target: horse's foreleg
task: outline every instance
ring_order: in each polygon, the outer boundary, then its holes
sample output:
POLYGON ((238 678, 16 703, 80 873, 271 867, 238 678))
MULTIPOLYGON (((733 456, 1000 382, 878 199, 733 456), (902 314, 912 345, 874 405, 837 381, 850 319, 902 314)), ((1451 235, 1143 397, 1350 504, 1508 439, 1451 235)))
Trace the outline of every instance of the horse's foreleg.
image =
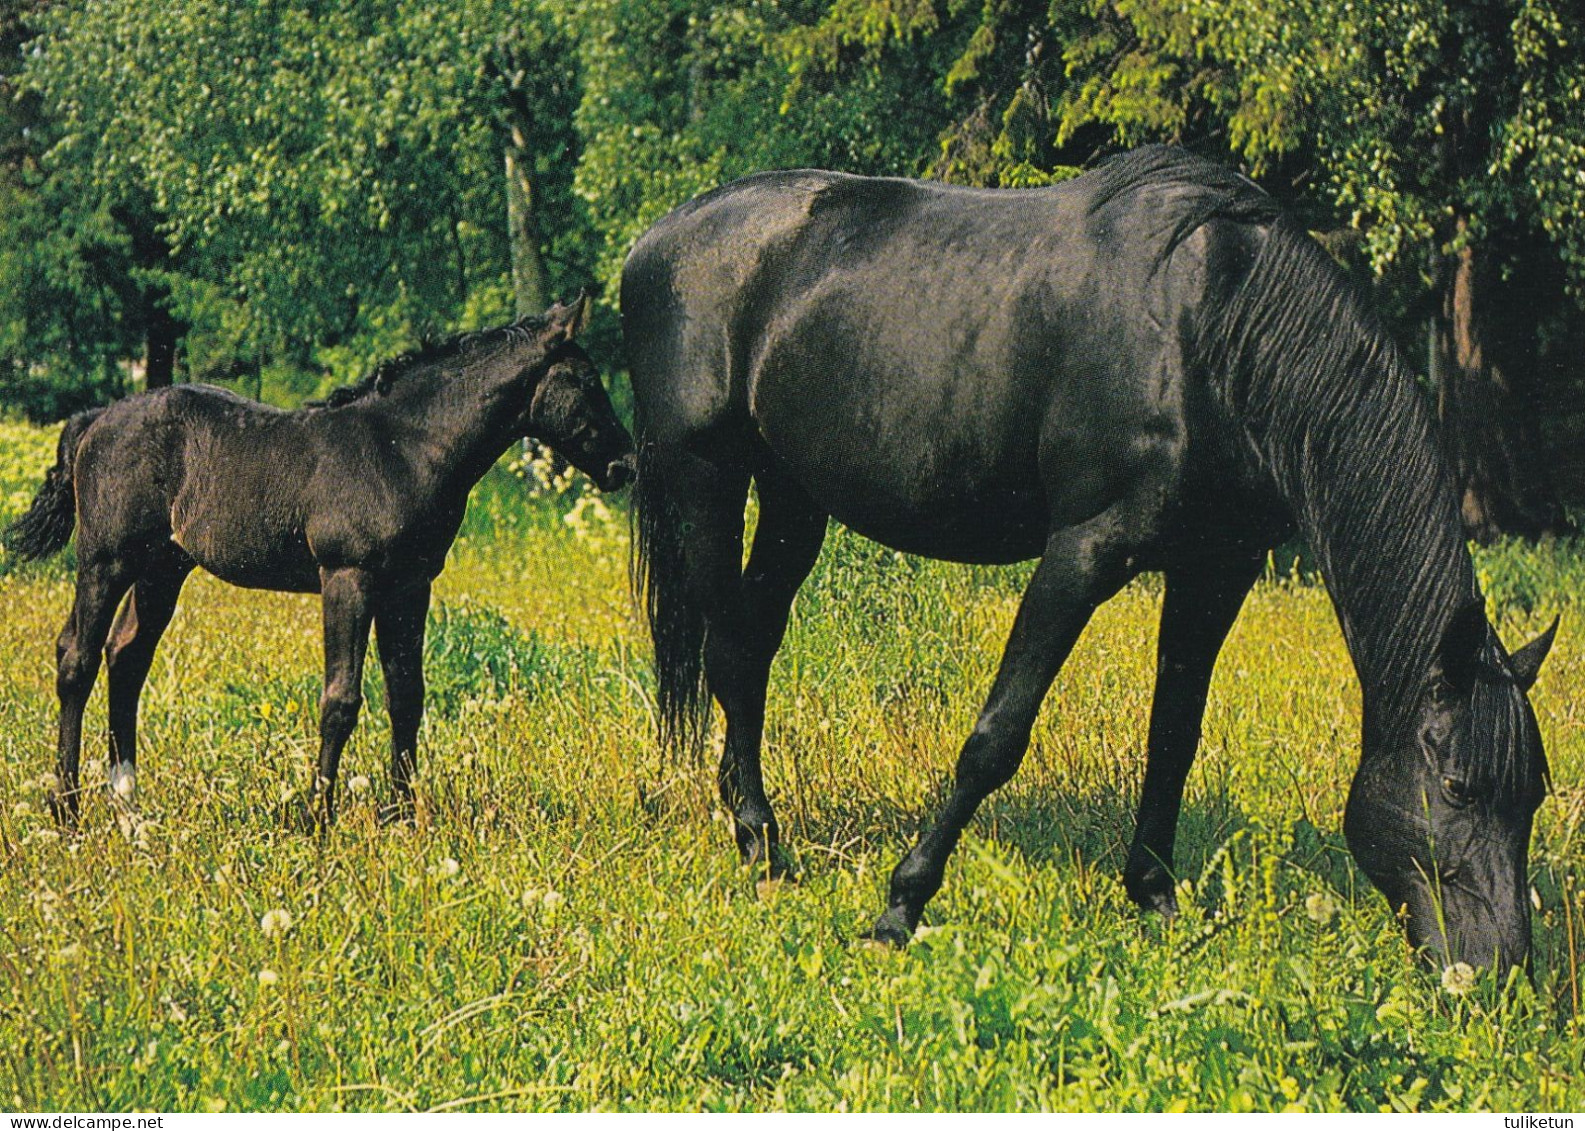
POLYGON ((372 580, 366 572, 352 568, 333 570, 321 569, 322 606, 325 654, 325 682, 320 704, 320 754, 314 794, 308 817, 323 829, 333 821, 336 780, 342 751, 355 726, 362 703, 362 676, 372 616, 372 580))
POLYGON ((74 603, 57 644, 57 693, 60 705, 56 791, 49 800, 56 819, 64 825, 75 826, 79 812, 79 767, 84 709, 98 673, 101 654, 118 605, 131 583, 120 563, 104 564, 83 563, 79 566, 74 603))
POLYGON ((764 868, 771 879, 786 869, 777 852, 779 829, 762 781, 761 751, 769 669, 785 633, 793 599, 817 558, 826 533, 827 517, 795 486, 769 473, 758 477, 759 518, 748 563, 743 572, 737 608, 711 622, 705 655, 706 677, 712 694, 721 702, 727 725, 718 778, 722 802, 733 815, 737 843, 745 862, 764 868))
POLYGON ((182 585, 192 566, 190 561, 180 560, 163 566, 157 571, 145 570, 115 621, 105 651, 108 686, 109 746, 109 781, 113 799, 129 806, 135 799, 136 732, 139 699, 158 644, 173 615, 182 585))
POLYGON ((424 693, 423 650, 427 614, 430 601, 430 586, 428 581, 382 600, 375 613, 374 624, 378 652, 385 678, 387 705, 392 731, 391 803, 381 814, 383 820, 407 820, 413 813, 412 777, 416 768, 417 737, 422 718, 424 693))
POLYGON ((1094 610, 1127 580, 1121 522, 1109 511, 1090 522, 1054 533, 1024 594, 989 698, 959 756, 954 789, 940 812, 891 875, 888 907, 871 931, 870 937, 901 946, 910 940, 926 903, 941 886, 947 860, 981 801, 1013 776, 1023 758, 1043 697, 1094 610))
POLYGON ((1171 916, 1177 911, 1172 876, 1173 850, 1184 785, 1199 744, 1203 714, 1215 661, 1247 594, 1264 564, 1264 554, 1247 553, 1167 571, 1158 647, 1157 679, 1149 732, 1147 762, 1135 833, 1123 877, 1128 896, 1143 909, 1171 916))

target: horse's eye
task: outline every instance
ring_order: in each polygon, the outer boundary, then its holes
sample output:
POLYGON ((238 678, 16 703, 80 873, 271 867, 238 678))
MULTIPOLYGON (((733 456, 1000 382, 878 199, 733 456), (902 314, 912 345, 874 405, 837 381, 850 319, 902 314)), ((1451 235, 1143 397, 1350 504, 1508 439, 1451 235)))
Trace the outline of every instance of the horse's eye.
POLYGON ((1442 790, 1447 801, 1456 808, 1468 807, 1476 799, 1467 782, 1459 778, 1449 776, 1442 779, 1442 790))

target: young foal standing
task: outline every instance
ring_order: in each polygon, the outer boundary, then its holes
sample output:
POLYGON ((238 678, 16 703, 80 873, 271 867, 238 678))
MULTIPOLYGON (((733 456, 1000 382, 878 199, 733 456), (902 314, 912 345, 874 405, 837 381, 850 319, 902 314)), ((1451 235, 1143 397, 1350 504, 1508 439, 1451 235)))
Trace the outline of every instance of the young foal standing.
POLYGON ((206 385, 175 386, 74 417, 62 431, 57 461, 29 510, 7 533, 7 544, 20 558, 37 560, 61 550, 78 527, 76 597, 58 644, 58 782, 52 805, 62 823, 76 823, 79 805, 78 769, 83 712, 104 652, 109 678, 110 782, 114 795, 130 803, 134 793, 137 702, 159 639, 172 616, 183 581, 195 565, 241 587, 322 594, 325 661, 314 821, 331 821, 339 758, 360 711, 363 664, 372 622, 386 681, 392 732, 392 817, 408 813, 423 695, 422 648, 431 585, 461 524, 470 490, 513 442, 527 435, 548 442, 607 491, 631 478, 631 439, 618 421, 591 360, 573 340, 586 303, 581 299, 497 330, 450 340, 384 364, 361 383, 336 392, 322 405, 287 413, 206 385))

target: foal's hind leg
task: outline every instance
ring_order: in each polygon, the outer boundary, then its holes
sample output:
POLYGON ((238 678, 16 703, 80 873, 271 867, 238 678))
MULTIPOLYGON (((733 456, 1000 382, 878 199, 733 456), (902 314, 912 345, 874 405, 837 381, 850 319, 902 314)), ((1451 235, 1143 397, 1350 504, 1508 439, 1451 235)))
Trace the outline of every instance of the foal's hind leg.
POLYGON ((1128 896, 1143 909, 1171 916, 1177 910, 1171 874, 1175 836, 1185 782, 1197 751, 1206 699, 1215 661, 1247 594, 1264 565, 1263 553, 1245 552, 1168 571, 1159 637, 1157 679, 1149 732, 1147 763, 1135 833, 1123 877, 1128 896))
POLYGON ((741 577, 735 607, 720 609, 710 625, 705 654, 706 676, 711 692, 721 704, 728 724, 718 777, 722 801, 733 814, 736 840, 745 862, 763 865, 772 878, 785 869, 776 852, 779 828, 763 786, 761 752, 769 668, 785 633, 794 596, 817 559, 825 534, 828 517, 811 503, 798 486, 771 471, 757 476, 759 518, 748 563, 741 577))
POLYGON ((372 616, 372 578, 363 570, 348 568, 333 570, 321 569, 321 585, 325 656, 325 680, 320 705, 320 753, 314 796, 308 816, 321 830, 333 822, 336 780, 342 751, 355 726, 362 705, 362 678, 372 616))
POLYGON ((374 625, 379 655, 385 679, 387 703, 392 735, 392 803, 380 813, 382 821, 408 820, 413 814, 412 776, 415 770, 417 737, 422 718, 424 693, 423 650, 427 614, 430 601, 430 583, 426 582, 381 599, 375 611, 374 625))
POLYGON ((57 692, 60 704, 56 793, 49 800, 57 821, 68 826, 75 825, 79 814, 79 766, 84 710, 98 672, 102 651, 118 605, 132 582, 127 567, 117 559, 89 560, 79 563, 74 604, 57 644, 57 692))
POLYGON ((175 547, 145 568, 116 620, 105 651, 107 672, 110 741, 109 776, 113 798, 130 805, 135 799, 136 732, 139 699, 159 641, 172 617, 182 585, 194 564, 175 547))
POLYGON ((935 819, 891 876, 888 908, 871 931, 870 937, 901 946, 909 941, 927 902, 941 886, 947 860, 981 801, 1011 778, 1022 761, 1043 697, 1094 610, 1127 580, 1123 525, 1114 512, 1105 512, 1090 522, 1052 535, 1021 602, 990 696, 959 756, 954 790, 935 819))

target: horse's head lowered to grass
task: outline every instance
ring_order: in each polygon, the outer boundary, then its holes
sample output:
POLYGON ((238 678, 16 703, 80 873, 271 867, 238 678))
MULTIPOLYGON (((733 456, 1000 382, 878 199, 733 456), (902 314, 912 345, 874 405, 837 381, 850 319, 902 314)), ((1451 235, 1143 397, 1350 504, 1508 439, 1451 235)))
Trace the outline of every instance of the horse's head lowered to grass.
POLYGON ((1503 970, 1528 964, 1531 939, 1527 857, 1533 817, 1546 792, 1547 766, 1535 717, 1526 697, 1554 640, 1556 625, 1510 656, 1489 627, 1480 602, 1472 601, 1457 610, 1443 632, 1420 693, 1397 722, 1372 735, 1369 724, 1364 757, 1352 787, 1345 822, 1347 841, 1358 862, 1395 908, 1404 910, 1410 941, 1437 964, 1464 963, 1503 970))

